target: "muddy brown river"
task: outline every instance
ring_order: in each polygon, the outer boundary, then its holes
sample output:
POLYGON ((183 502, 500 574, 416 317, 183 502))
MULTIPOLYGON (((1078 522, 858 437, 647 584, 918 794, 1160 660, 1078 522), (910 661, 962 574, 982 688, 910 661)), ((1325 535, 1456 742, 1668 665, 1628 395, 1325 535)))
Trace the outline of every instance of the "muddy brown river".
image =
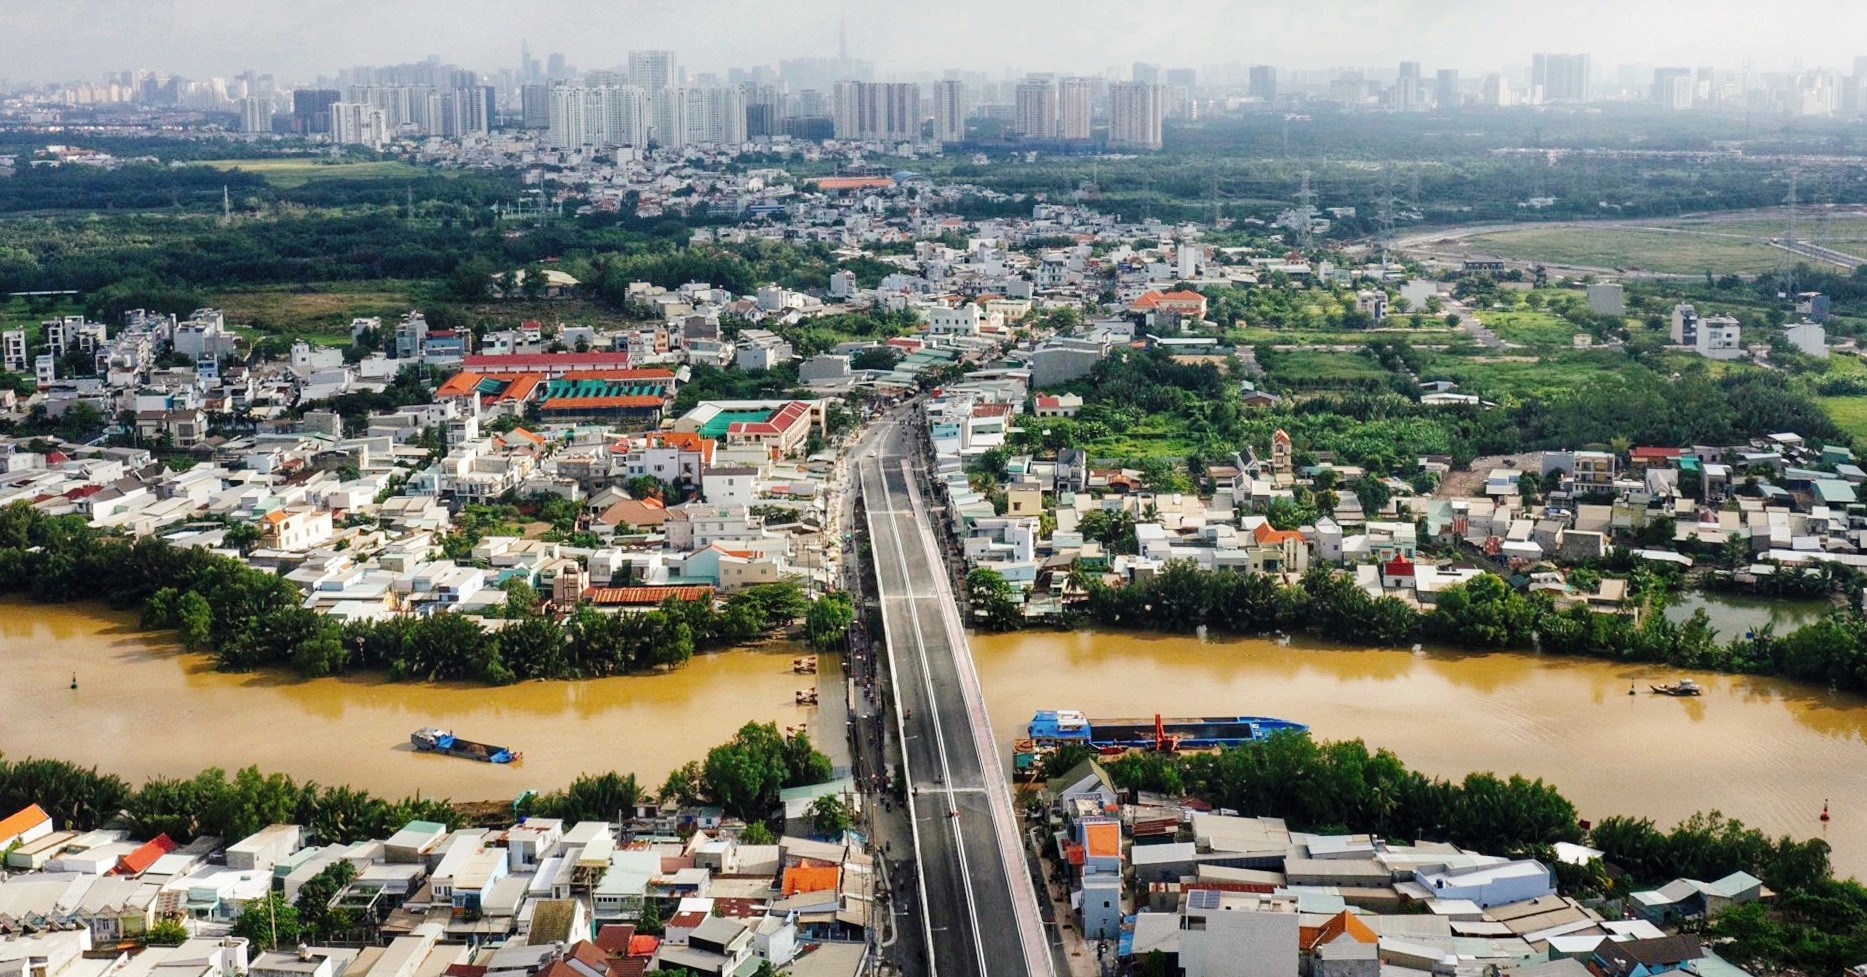
MULTIPOLYGON (((1777 679, 1695 674, 1705 696, 1677 700, 1645 693, 1646 686, 1682 675, 1649 667, 1512 654, 1466 655, 1091 632, 1032 632, 972 638, 999 746, 1005 752, 1036 708, 1074 708, 1093 716, 1268 715, 1307 723, 1323 739, 1361 738, 1429 774, 1456 777, 1477 769, 1542 777, 1558 785, 1588 819, 1618 813, 1648 816, 1668 825, 1694 811, 1716 809, 1776 834, 1828 837, 1839 872, 1867 878, 1867 700, 1777 679), (1831 801, 1832 822, 1817 821, 1824 799, 1831 801)), ((252 765, 326 783, 347 783, 385 793, 502 800, 525 788, 555 789, 582 772, 634 771, 649 788, 750 720, 807 725, 839 764, 847 761, 839 717, 794 704, 794 693, 814 680, 791 672, 794 645, 703 655, 673 673, 503 687, 387 683, 372 677, 302 681, 283 673, 229 674, 136 627, 134 618, 92 605, 49 606, 0 600, 0 661, 6 668, 6 706, 0 709, 0 753, 68 758, 134 779, 252 765), (413 752, 407 734, 426 724, 524 751, 523 762, 507 767, 413 752)), ((840 681, 828 659, 819 681, 826 700, 839 695, 840 681)))

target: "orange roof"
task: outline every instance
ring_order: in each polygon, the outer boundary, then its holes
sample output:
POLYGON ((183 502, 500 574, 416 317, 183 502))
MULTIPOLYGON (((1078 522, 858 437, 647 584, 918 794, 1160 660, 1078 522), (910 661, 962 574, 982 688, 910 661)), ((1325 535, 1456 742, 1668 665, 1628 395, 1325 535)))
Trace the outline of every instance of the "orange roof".
POLYGON ((783 877, 782 893, 785 897, 800 893, 834 890, 838 887, 840 869, 836 866, 821 866, 797 865, 785 869, 783 877))
POLYGON ((1311 950, 1318 946, 1332 942, 1345 935, 1359 943, 1378 943, 1378 937, 1368 926, 1353 914, 1345 911, 1331 917, 1318 927, 1300 927, 1300 944, 1304 950, 1311 950))
POLYGON ((174 850, 178 846, 165 834, 161 834, 120 858, 116 870, 116 874, 134 876, 142 874, 163 855, 174 850))
POLYGON ((1177 291, 1164 293, 1156 291, 1149 291, 1135 300, 1131 307, 1137 309, 1151 309, 1166 305, 1196 306, 1203 309, 1207 301, 1206 297, 1199 293, 1190 291, 1177 291))
POLYGON ((1260 544, 1273 545, 1279 545, 1287 541, 1303 542, 1304 538, 1299 532, 1274 529, 1268 522, 1259 525, 1253 532, 1254 539, 1260 544))
POLYGON ((622 605, 648 605, 657 604, 670 597, 684 601, 709 600, 713 594, 712 586, 652 586, 587 588, 581 596, 595 604, 622 605))
POLYGON ((1086 855, 1093 857, 1120 857, 1120 826, 1112 822, 1091 822, 1084 825, 1084 844, 1086 855))
POLYGON ((8 841, 17 836, 50 820, 50 816, 38 804, 32 804, 0 821, 0 841, 8 841))
POLYGON ((896 185, 894 180, 888 177, 820 177, 813 181, 821 190, 828 191, 863 189, 891 189, 896 185))
POLYGON ((636 526, 662 525, 667 517, 665 504, 658 499, 621 499, 596 517, 596 521, 609 525, 636 526))
POLYGON ((610 408, 637 409, 660 408, 666 404, 662 397, 650 395, 612 396, 550 399, 542 402, 539 406, 540 410, 606 409, 610 408))
POLYGON ((655 935, 637 934, 630 938, 628 946, 628 955, 633 956, 648 956, 654 954, 659 947, 660 941, 655 935))

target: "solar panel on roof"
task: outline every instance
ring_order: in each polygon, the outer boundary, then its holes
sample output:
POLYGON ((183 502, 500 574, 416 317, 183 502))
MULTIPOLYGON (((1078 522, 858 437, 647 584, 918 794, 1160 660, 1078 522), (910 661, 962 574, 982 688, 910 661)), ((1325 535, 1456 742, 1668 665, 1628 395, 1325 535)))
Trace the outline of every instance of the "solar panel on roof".
POLYGON ((1210 910, 1217 910, 1220 905, 1220 894, 1219 890, 1202 889, 1189 892, 1188 897, 1188 905, 1189 909, 1210 910))

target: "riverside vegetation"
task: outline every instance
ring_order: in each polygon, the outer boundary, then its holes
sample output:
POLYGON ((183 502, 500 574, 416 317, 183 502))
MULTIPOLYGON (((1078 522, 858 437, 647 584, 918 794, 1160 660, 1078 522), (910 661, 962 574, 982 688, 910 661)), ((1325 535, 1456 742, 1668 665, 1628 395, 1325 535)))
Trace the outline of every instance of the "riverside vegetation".
POLYGON ((475 680, 498 685, 533 678, 588 678, 679 666, 700 650, 760 639, 802 621, 802 634, 814 648, 837 648, 855 613, 848 596, 834 593, 812 603, 791 583, 757 586, 730 598, 718 609, 710 601, 670 601, 639 615, 606 615, 584 606, 562 621, 539 611, 529 587, 508 591, 505 626, 492 632, 468 616, 448 612, 342 625, 303 606, 301 593, 282 577, 200 549, 178 548, 154 536, 133 539, 92 529, 81 516, 51 516, 19 503, 0 510, 0 593, 23 593, 44 601, 101 596, 117 606, 141 609, 145 626, 176 629, 186 647, 210 651, 224 670, 288 667, 306 678, 380 669, 396 680, 475 680))

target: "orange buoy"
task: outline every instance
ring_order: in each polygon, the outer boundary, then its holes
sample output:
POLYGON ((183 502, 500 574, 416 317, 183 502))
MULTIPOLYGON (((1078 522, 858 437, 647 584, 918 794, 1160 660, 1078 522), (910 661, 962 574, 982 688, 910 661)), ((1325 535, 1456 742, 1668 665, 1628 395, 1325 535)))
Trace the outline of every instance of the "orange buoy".
POLYGON ((1828 801, 1825 799, 1823 808, 1819 817, 1819 821, 1826 822, 1830 821, 1830 817, 1828 801))

